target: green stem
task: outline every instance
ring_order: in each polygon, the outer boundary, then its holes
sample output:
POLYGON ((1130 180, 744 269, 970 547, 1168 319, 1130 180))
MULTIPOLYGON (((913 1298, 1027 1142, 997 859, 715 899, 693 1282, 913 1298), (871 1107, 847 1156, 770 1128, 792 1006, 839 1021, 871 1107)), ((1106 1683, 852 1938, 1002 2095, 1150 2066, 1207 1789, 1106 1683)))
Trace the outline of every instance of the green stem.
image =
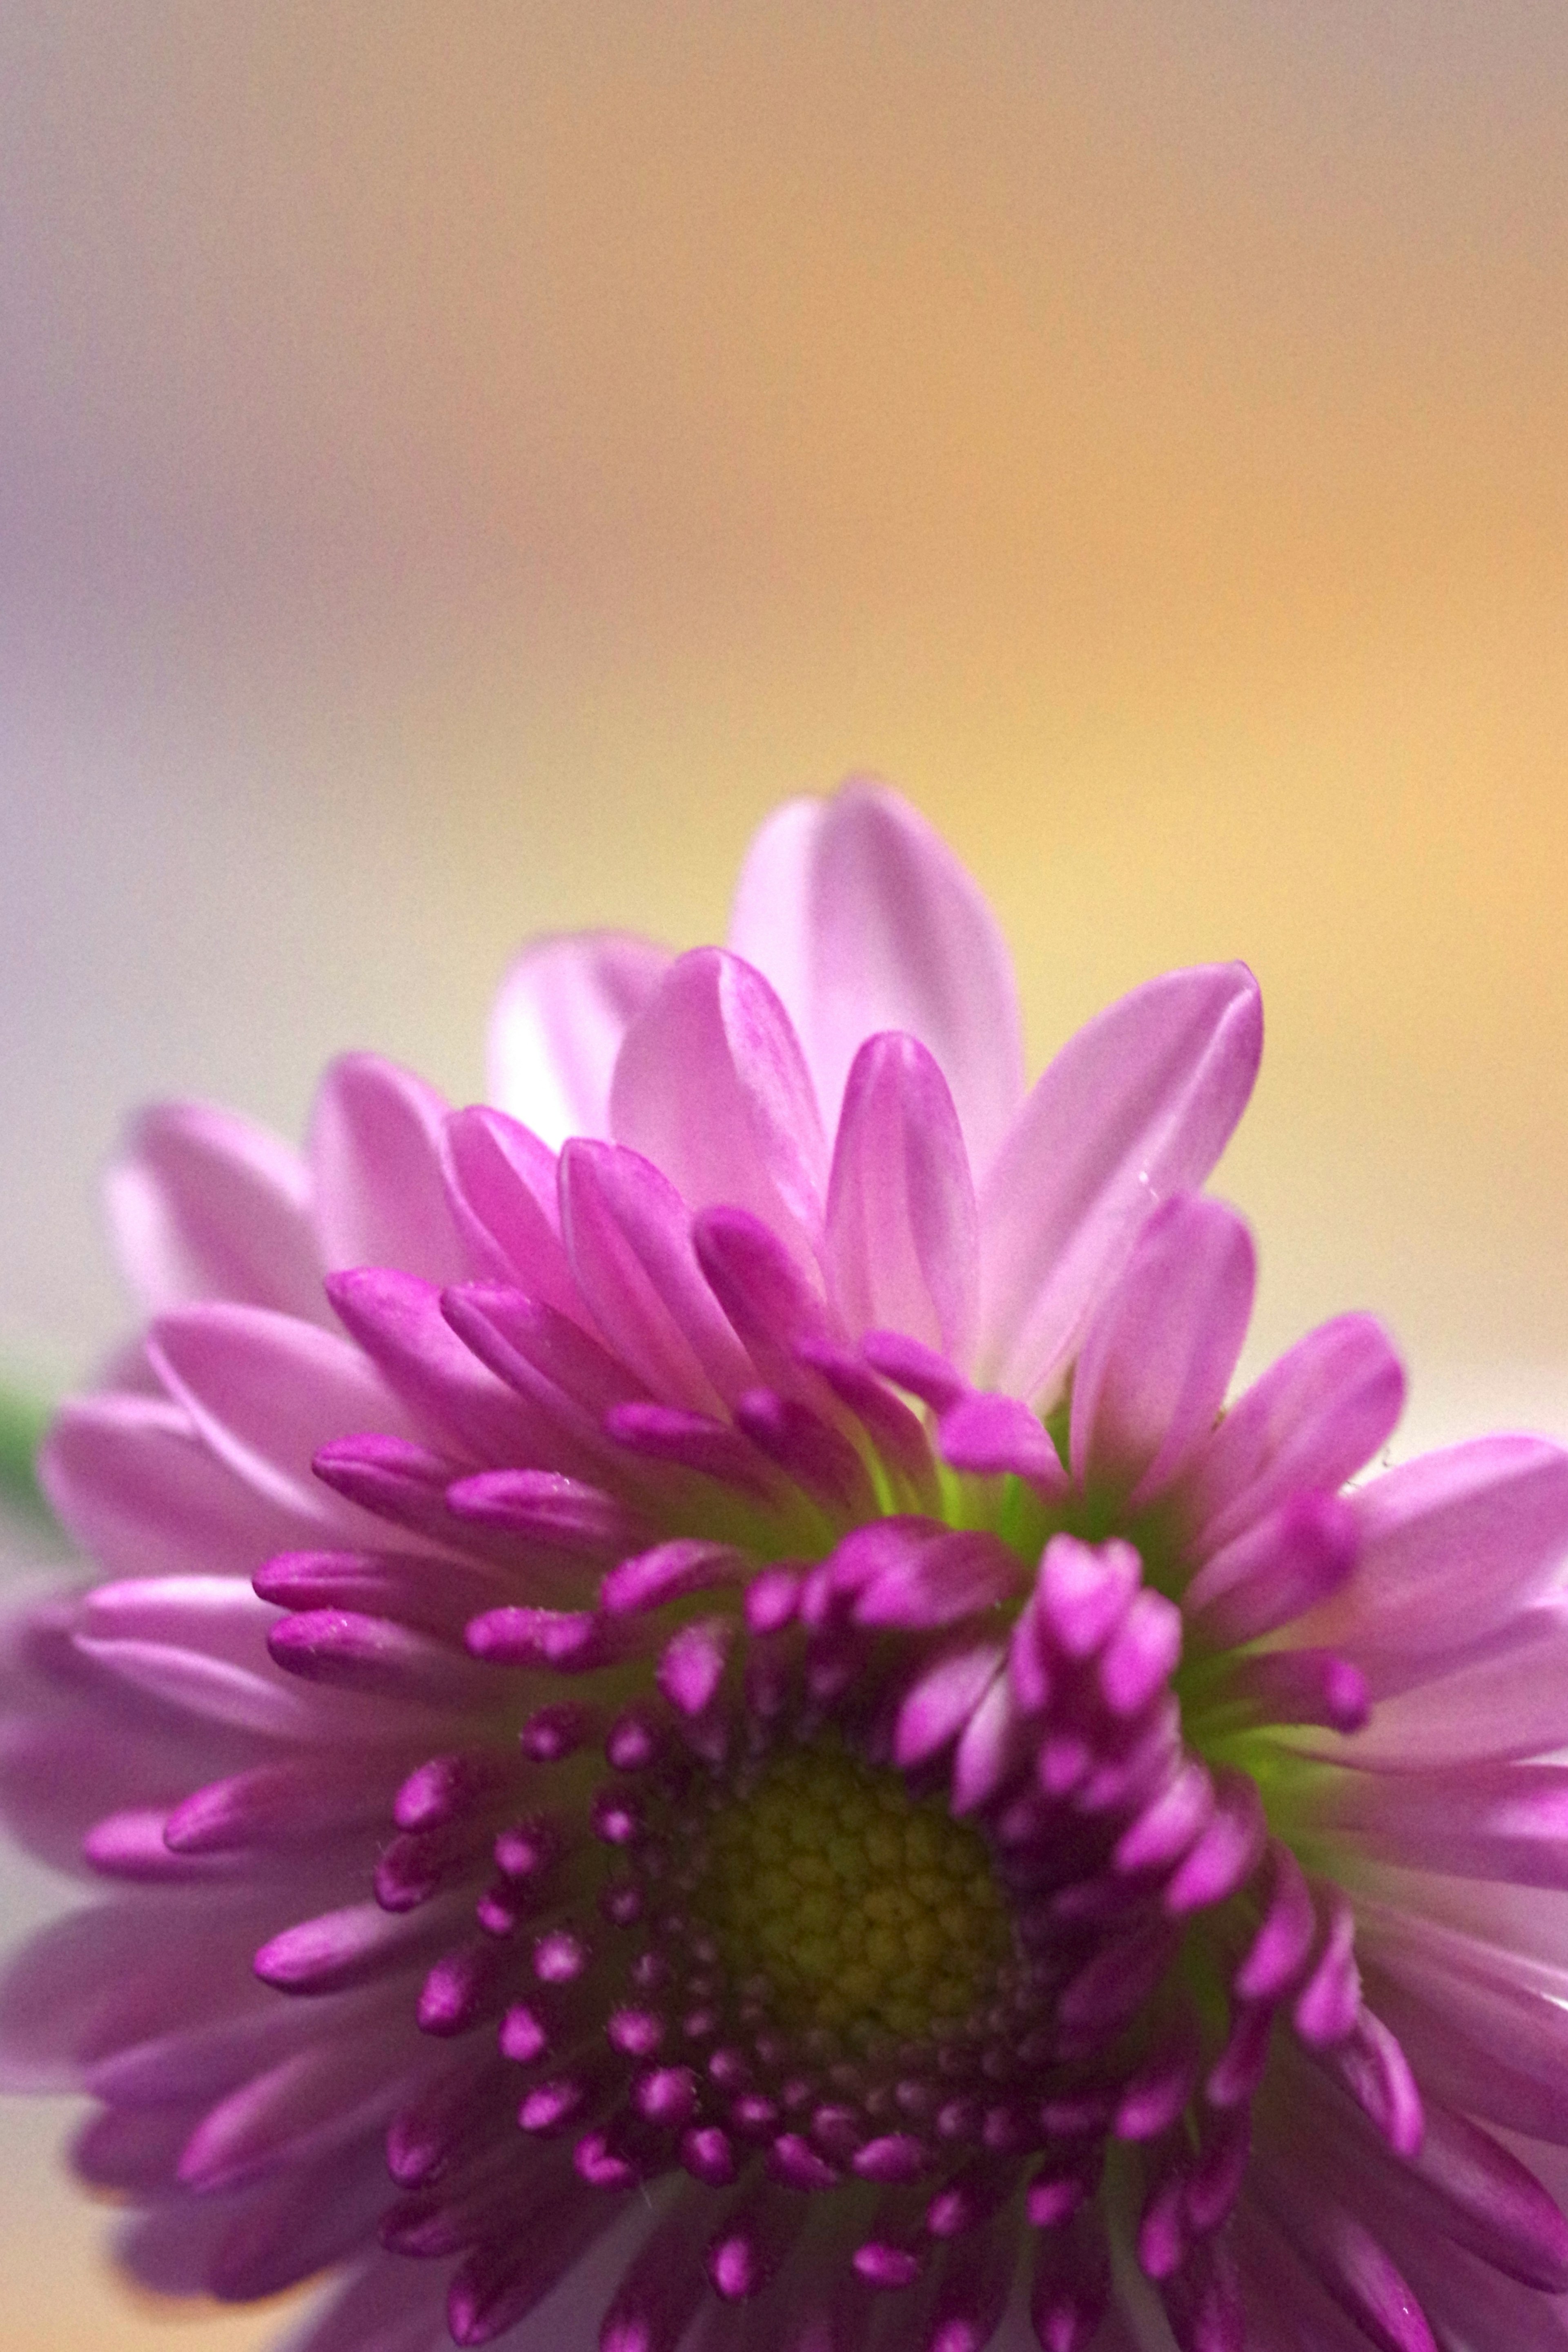
POLYGON ((52 1516, 37 1480, 37 1454, 53 1413, 53 1404, 34 1393, 14 1386, 0 1384, 0 1508, 22 1515, 37 1523, 50 1524, 52 1516))

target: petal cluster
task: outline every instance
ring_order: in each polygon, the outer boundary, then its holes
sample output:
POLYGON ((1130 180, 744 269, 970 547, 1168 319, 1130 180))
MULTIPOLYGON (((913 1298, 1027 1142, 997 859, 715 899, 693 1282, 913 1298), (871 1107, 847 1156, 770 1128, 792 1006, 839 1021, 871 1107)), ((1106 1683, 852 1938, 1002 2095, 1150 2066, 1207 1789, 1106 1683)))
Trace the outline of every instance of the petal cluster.
POLYGON ((457 1112, 391 1064, 353 1055, 327 1074, 302 1158, 231 1117, 184 1104, 143 1115, 110 1177, 110 1215, 148 1325, 105 1384, 64 1409, 45 1465, 54 1502, 102 1576, 11 1624, 2 1789, 18 1834, 108 1894, 35 1940, 0 1986, 0 2042, 11 2077, 91 2095, 76 2168, 131 2203, 121 2254, 153 2286, 246 2300, 331 2270, 308 2352, 435 2352, 443 2342, 626 2352, 1331 2351, 1568 2347, 1568 1859, 1567 1454, 1542 1439, 1487 1439, 1367 1477, 1401 1411, 1401 1366, 1369 1318, 1330 1322, 1233 1399, 1255 1278, 1247 1228, 1200 1190, 1247 1098, 1261 1046, 1257 988, 1239 965, 1170 973, 1101 1013, 1026 1091, 1007 956, 970 879, 902 803, 868 785, 778 812, 749 854, 728 945, 676 957, 619 934, 538 942, 507 979, 490 1032, 491 1104, 457 1112))

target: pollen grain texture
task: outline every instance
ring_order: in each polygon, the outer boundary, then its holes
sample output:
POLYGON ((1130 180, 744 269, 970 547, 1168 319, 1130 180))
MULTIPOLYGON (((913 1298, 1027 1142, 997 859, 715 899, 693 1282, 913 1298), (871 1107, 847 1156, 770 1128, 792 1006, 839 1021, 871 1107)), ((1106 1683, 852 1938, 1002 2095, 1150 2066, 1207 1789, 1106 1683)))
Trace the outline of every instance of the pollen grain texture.
POLYGON ((717 1812, 708 1834, 696 1905, 733 1980, 764 1980, 781 2022, 862 2039, 883 2034, 911 2041, 963 2023, 981 2003, 1011 1949, 1009 1914, 980 1832, 935 1801, 912 1801, 901 1773, 868 1765, 835 1743, 792 1748, 769 1764, 749 1791, 717 1812))

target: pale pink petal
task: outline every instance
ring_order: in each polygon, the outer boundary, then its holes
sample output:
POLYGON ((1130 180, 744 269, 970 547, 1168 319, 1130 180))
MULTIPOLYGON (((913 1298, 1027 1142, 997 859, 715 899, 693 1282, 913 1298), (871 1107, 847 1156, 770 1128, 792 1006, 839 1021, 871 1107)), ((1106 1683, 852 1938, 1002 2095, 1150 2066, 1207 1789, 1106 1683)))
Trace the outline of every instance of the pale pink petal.
POLYGON ((206 1304, 164 1316, 153 1328, 152 1352, 160 1374, 215 1454, 263 1501, 335 1533, 354 1523, 312 1473, 313 1455, 332 1438, 369 1430, 413 1435, 407 1414, 363 1354, 345 1338, 262 1308, 206 1304))
POLYGON ((1406 1669, 1414 1685, 1379 1698, 1364 1728, 1346 1736, 1302 1734, 1303 1748, 1360 1768, 1414 1772, 1461 1763, 1540 1757, 1568 1745, 1568 1599, 1559 1596, 1530 1607, 1483 1639, 1434 1656, 1412 1657, 1406 1669))
POLYGON ((452 1214, 442 1169, 442 1132, 448 1108, 434 1089, 396 1065, 373 1054, 353 1054, 335 1061, 321 1082, 311 1116, 308 1149, 323 1263, 329 1270, 368 1265, 392 1265, 437 1283, 461 1282, 476 1271, 452 1214))
POLYGON ((1137 1504, 1152 1499, 1173 1483, 1214 1424, 1244 1340, 1254 1295, 1255 1255, 1248 1231, 1234 1212, 1216 1202, 1184 1195, 1165 1203, 1145 1224, 1126 1269, 1089 1327, 1074 1376, 1070 1426, 1070 1465, 1074 1476, 1094 1490, 1113 1489, 1137 1504))
POLYGON ((720 950, 700 950, 679 959, 627 1031, 615 1070, 609 1110, 614 1139, 654 1162, 676 1187, 691 1211, 717 1204, 751 1210, 809 1258, 820 1233, 827 1157, 813 1087, 789 1020, 769 983, 748 965, 720 950))
POLYGON ((1543 1439, 1501 1434, 1446 1448, 1390 1470, 1352 1498, 1361 1540, 1359 1559, 1348 1581, 1297 1628, 1302 1638, 1341 1648, 1359 1662, 1363 1653, 1387 1650, 1417 1655, 1453 1648, 1502 1622, 1551 1583, 1568 1551, 1568 1453, 1543 1439))
POLYGON ((1521 1960, 1500 1947, 1374 1903, 1363 1902, 1358 1937, 1375 2011, 1396 2035, 1417 2076, 1447 2102, 1481 2119, 1566 2146, 1568 2138, 1568 1972, 1521 1960))
POLYGON ((851 1068, 831 1168, 824 1258, 842 1326, 856 1339, 870 1328, 890 1328, 933 1346, 960 1366, 967 1361, 973 1347, 977 1283, 977 1226, 973 1181, 951 1094, 931 1054, 911 1036, 893 1032, 867 1041, 851 1068))
POLYGON ((1300 1618, 1338 1589, 1353 1568, 1360 1546, 1355 1512, 1343 1496, 1310 1490, 1300 1492, 1205 1562, 1182 1596, 1182 1611, 1205 1643, 1225 1647, 1253 1641, 1300 1618))
POLYGON ((755 1370, 697 1264, 687 1206, 659 1170, 634 1151, 595 1142, 573 1141, 563 1153, 561 1164, 563 1221, 566 1246, 575 1280, 605 1339, 625 1365, 658 1397, 708 1412, 754 1385, 755 1370))
POLYGON ((153 1313, 193 1300, 223 1297, 324 1321, 320 1255, 311 1222, 310 1175, 300 1155, 265 1129, 214 1106, 172 1102, 152 1108, 138 1115, 105 1179, 110 1231, 124 1276, 146 1309, 153 1313))
POLYGON ((238 1579, 194 1576, 142 1580, 97 1587, 85 1600, 75 1645, 108 1675, 201 1723, 261 1737, 320 1740, 397 1738, 399 1726, 371 1700, 337 1690, 319 1690, 279 1672, 268 1650, 268 1633, 282 1621, 238 1579))
POLYGON ((510 969, 491 1013, 487 1047, 487 1081, 489 1098, 555 1150, 572 1136, 607 1137, 610 1080, 626 1028, 654 992, 670 961, 668 952, 629 933, 598 931, 539 939, 525 949, 510 969))
POLYGON ((443 1292, 426 1281, 389 1269, 366 1267, 329 1276, 329 1294, 342 1322, 421 1425, 470 1455, 476 1464, 549 1464, 553 1457, 554 1425, 487 1369, 459 1338, 443 1315, 443 1292))
POLYGON ((98 1585, 84 1596, 78 1612, 78 1643, 136 1639, 169 1643, 267 1673, 267 1635, 279 1621, 277 1611, 238 1579, 196 1575, 132 1579, 98 1585))
POLYGON ((262 1558, 320 1535, 321 1502, 258 1490, 205 1444, 189 1412, 168 1397, 110 1393, 72 1398, 58 1415, 40 1456, 40 1477, 54 1509, 77 1540, 111 1576, 219 1570, 248 1577, 262 1558))
POLYGON ((1405 1392, 1403 1369, 1383 1328, 1369 1315, 1352 1314, 1335 1318, 1309 1334, 1279 1359, 1233 1406, 1196 1457, 1182 1486, 1182 1517, 1196 1530, 1195 1550, 1205 1559, 1301 1489, 1336 1489, 1374 1456, 1396 1424, 1405 1392))
POLYGON ((1361 1850, 1388 1863, 1473 1877, 1568 1890, 1568 1769, 1560 1764, 1468 1764, 1447 1771, 1366 1774, 1352 1771, 1329 1777, 1306 1791, 1311 1820, 1329 1832, 1351 1832, 1361 1850))
POLYGON ((355 2271, 327 2305, 286 2340, 285 2352, 439 2352, 451 2342, 446 2325, 447 2265, 412 2263, 405 2257, 376 2252, 363 2267, 355 2271))
POLYGON ((1517 1883, 1482 1883, 1415 1864, 1413 1861, 1394 1874, 1371 1866, 1366 1873, 1366 1889, 1392 1913, 1415 1917, 1487 1945, 1496 1952, 1500 1965, 1519 1968, 1523 1979, 1542 1984, 1555 1996, 1568 2000, 1568 1959, 1563 1936, 1564 1906, 1560 1891, 1517 1883))
POLYGON ((97 1819, 118 1809, 169 1807, 185 1793, 194 1776, 223 1769, 236 1759, 235 1744, 221 1739, 204 1743, 186 1724, 158 1734, 149 1728, 140 1706, 117 1704, 113 1689, 95 1677, 75 1704, 45 1716, 22 1716, 0 1727, 0 1810, 17 1842, 56 1868, 77 1874, 83 1871, 82 1838, 97 1819))
POLYGON ((1010 958, 987 904, 966 872, 917 812, 883 785, 853 782, 831 800, 798 799, 777 811, 754 836, 740 877, 730 930, 730 945, 772 981, 795 1024, 829 1128, 835 1126, 850 1065, 863 1040, 885 1029, 906 1030, 931 1050, 950 1083, 971 1156, 981 1169, 993 1158, 1023 1093, 1021 1027, 1010 958))
MULTIPOLYGON (((371 2241, 387 2201, 387 2177, 381 2135, 372 2131, 355 2147, 337 2148, 220 2204, 225 2226, 211 2254, 205 2283, 209 2291, 225 2302, 247 2302, 271 2295, 360 2251, 371 2241)), ((162 2216, 166 2227, 174 2227, 174 2214, 162 2216)), ((181 2215, 188 2220, 190 2207, 182 2205, 181 2215)))
POLYGON ((265 2007, 269 1996, 252 1976, 250 1958, 275 1913, 249 1892, 191 1904, 177 1938, 157 1933, 153 1923, 168 1916, 166 1904, 137 1894, 77 1911, 47 1926, 20 1952, 9 1958, 0 1979, 0 2079, 7 2089, 78 2089, 89 2065, 179 2025, 265 2007))
POLYGON ((582 1315, 582 1308, 561 1242, 556 1155, 531 1132, 499 1110, 478 1107, 452 1115, 443 1131, 443 1160, 453 1213, 485 1278, 504 1281, 563 1313, 582 1315))
POLYGON ((978 1378, 1031 1400, 1053 1392, 1070 1361, 1093 1304, 1120 1271, 1144 1221, 1166 1196, 1201 1184, 1219 1156, 1251 1092, 1261 1051, 1262 1024, 1258 985, 1244 965, 1235 964, 1173 971, 1148 983, 1099 1014, 1058 1053, 1023 1107, 980 1191, 982 1311, 978 1378))

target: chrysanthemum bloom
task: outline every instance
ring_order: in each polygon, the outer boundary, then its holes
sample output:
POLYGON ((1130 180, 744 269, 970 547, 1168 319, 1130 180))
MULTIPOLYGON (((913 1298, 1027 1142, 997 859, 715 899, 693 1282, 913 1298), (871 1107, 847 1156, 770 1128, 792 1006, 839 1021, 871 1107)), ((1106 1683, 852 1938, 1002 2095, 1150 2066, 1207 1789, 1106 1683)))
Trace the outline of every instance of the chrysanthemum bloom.
POLYGON ((1568 2229, 1552 2194, 1568 2139, 1568 1771, 1543 1758, 1568 1742, 1568 1455, 1524 1437, 1459 1446, 1349 1488, 1394 1427, 1402 1370, 1376 1324, 1352 1315, 1315 1331, 1226 1408, 1254 1286, 1248 1233, 1200 1187, 1247 1098, 1261 1045, 1257 989, 1239 965, 1166 975, 1102 1013, 1026 1093, 1007 960, 972 885, 915 816, 880 790, 783 809, 750 853, 728 948, 671 957, 620 936, 548 940, 523 955, 495 1015, 492 1107, 455 1113, 398 1068, 354 1056, 328 1074, 303 1160, 232 1118, 180 1106, 142 1118, 110 1185, 124 1262, 153 1319, 110 1387, 66 1408, 46 1459, 56 1506, 110 1580, 32 1615, 15 1633, 7 1793, 22 1833, 112 1889, 22 1956, 2 2003, 11 2071, 95 2097, 77 2168, 132 2202, 122 2257, 154 2286, 247 2299, 337 2264, 344 2284, 306 2332, 310 2352, 419 2352, 498 2341, 541 2352, 976 2352, 988 2343, 1192 2352, 1538 2352, 1568 2346, 1568 2229))

